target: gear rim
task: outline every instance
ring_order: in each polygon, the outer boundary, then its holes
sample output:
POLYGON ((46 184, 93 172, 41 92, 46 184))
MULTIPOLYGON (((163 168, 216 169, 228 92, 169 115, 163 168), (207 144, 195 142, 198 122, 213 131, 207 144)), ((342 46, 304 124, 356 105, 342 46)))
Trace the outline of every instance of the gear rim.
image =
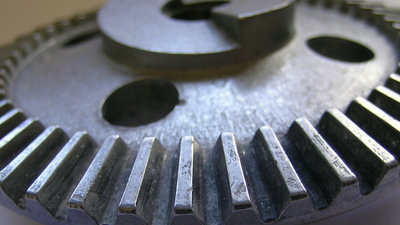
MULTIPOLYGON (((2 87, 9 83, 12 78, 14 71, 18 66, 18 64, 22 62, 24 57, 30 54, 29 51, 35 48, 35 46, 40 48, 37 43, 33 41, 31 46, 27 45, 26 42, 17 47, 16 46, 17 50, 11 52, 10 56, 6 59, 5 59, 0 67, 4 76, 1 76, 3 83, 2 87)), ((370 8, 360 5, 356 4, 339 2, 333 1, 322 1, 327 7, 331 7, 335 6, 339 8, 343 7, 342 10, 353 10, 354 15, 364 17, 362 16, 368 15, 374 19, 374 10, 370 8)), ((69 22, 61 22, 56 24, 56 25, 45 28, 46 31, 42 30, 37 32, 33 36, 32 40, 34 40, 38 33, 43 33, 45 38, 47 33, 47 38, 51 39, 51 36, 47 32, 53 33, 57 31, 60 32, 66 31, 62 29, 67 29, 70 24, 79 26, 79 24, 84 22, 89 16, 85 19, 85 16, 78 16, 73 19, 69 22)), ((391 23, 385 21, 380 17, 375 23, 386 28, 391 23), (381 22, 384 24, 378 24, 381 22), (381 19, 383 20, 381 21, 378 20, 381 19)), ((396 32, 391 32, 392 30, 387 31, 388 36, 393 38, 397 41, 398 37, 396 32)), ((396 75, 392 75, 392 76, 388 81, 389 86, 398 79, 396 75)), ((2 98, 6 98, 6 88, 2 94, 2 98)), ((9 103, 4 103, 5 108, 10 108, 9 103)), ((226 138, 229 138, 229 135, 225 134, 226 138)), ((298 123, 304 125, 302 121, 298 123)), ((314 4, 319 1, 313 1, 314 4)), ((396 89, 393 86, 392 84, 392 89, 396 89)))

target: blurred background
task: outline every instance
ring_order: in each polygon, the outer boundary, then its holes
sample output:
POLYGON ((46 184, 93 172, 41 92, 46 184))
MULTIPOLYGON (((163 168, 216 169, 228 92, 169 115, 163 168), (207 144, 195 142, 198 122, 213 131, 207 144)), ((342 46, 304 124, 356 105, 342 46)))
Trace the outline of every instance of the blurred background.
MULTIPOLYGON (((99 8, 106 0, 70 0, 66 1, 60 0, 0 0, 0 46, 11 41, 20 35, 31 32, 34 28, 51 23, 55 20, 73 15, 77 13, 89 11, 99 8)), ((400 190, 383 197, 375 202, 350 212, 322 221, 312 224, 315 225, 335 225, 339 224, 348 225, 355 225, 359 224, 368 225, 400 225, 400 190)), ((38 225, 40 224, 21 216, 1 206, 0 207, 0 225, 38 225)), ((382 2, 386 5, 400 9, 400 0, 376 0, 373 2, 382 2)))

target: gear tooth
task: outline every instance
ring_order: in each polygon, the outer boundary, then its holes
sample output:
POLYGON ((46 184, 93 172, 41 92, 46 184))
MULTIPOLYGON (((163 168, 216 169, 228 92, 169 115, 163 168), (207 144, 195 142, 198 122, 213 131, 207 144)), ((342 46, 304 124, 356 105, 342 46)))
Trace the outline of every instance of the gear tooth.
POLYGON ((0 78, 0 90, 3 92, 4 98, 3 97, 4 100, 8 98, 7 94, 8 90, 8 87, 6 83, 0 78))
POLYGON ((5 72, 1 74, 7 76, 4 78, 9 79, 10 79, 15 70, 15 65, 13 60, 9 58, 5 58, 0 60, 0 70, 4 70, 5 72))
POLYGON ((151 224, 153 219, 153 213, 155 209, 154 203, 156 195, 158 183, 160 176, 162 163, 165 152, 165 150, 158 141, 156 138, 145 138, 142 143, 130 173, 128 181, 125 187, 123 195, 119 204, 116 224, 151 224))
POLYGON ((315 5, 320 1, 318 0, 301 0, 304 2, 311 5, 315 5))
MULTIPOLYGON (((347 199, 358 195, 359 193, 358 181, 356 177, 343 161, 306 119, 300 118, 295 121, 291 126, 288 132, 288 137, 292 142, 294 147, 300 154, 302 158, 309 168, 318 168, 318 170, 312 170, 311 173, 314 181, 319 187, 321 194, 320 198, 324 198, 328 204, 336 207, 338 204, 343 203, 343 199, 347 199)), ((314 199, 314 203, 318 200, 314 199)))
POLYGON ((15 109, 12 109, 0 117, 0 138, 4 137, 6 135, 13 129, 23 122, 26 118, 24 114, 22 114, 19 110, 15 109))
POLYGON ((375 189, 379 187, 379 185, 384 186, 386 182, 390 182, 398 176, 398 163, 390 153, 369 136, 340 111, 334 109, 325 113, 320 121, 318 128, 322 134, 331 145, 351 168, 358 177, 360 184, 362 194, 367 194, 375 189))
POLYGON ((9 73, 4 67, 2 67, 0 63, 0 80, 2 84, 2 85, 7 86, 9 82, 9 77, 11 77, 10 71, 9 73))
POLYGON ((32 33, 31 38, 32 44, 34 47, 34 49, 36 49, 40 47, 48 38, 42 30, 36 30, 32 33))
POLYGON ((58 21, 53 25, 56 32, 60 33, 67 30, 71 27, 72 23, 71 25, 71 20, 67 19, 63 19, 58 21))
POLYGON ((30 185, 56 153, 58 152, 68 139, 67 135, 58 127, 49 127, 31 143, 6 166, 0 171, 0 186, 3 200, 9 204, 13 202, 18 206, 22 208, 25 208, 24 196, 25 192, 30 185), (7 200, 5 195, 7 195, 11 201, 7 200))
POLYGON ((71 24, 75 25, 79 25, 85 23, 87 23, 89 21, 95 20, 97 16, 97 11, 91 11, 93 12, 82 13, 75 15, 71 20, 71 24))
POLYGON ((202 178, 200 174, 201 158, 201 149, 195 138, 191 136, 181 137, 179 152, 179 161, 177 173, 175 193, 173 205, 173 216, 171 224, 203 224, 204 218, 201 200, 201 183, 202 178))
POLYGON ((381 23, 383 19, 383 15, 375 14, 374 12, 375 10, 379 10, 384 8, 382 4, 370 3, 364 2, 359 3, 358 6, 357 5, 356 10, 355 16, 364 20, 374 25, 376 25, 381 24, 381 23))
POLYGON ((2 61, 2 65, 5 69, 10 71, 11 72, 14 68, 18 66, 19 64, 24 58, 23 52, 16 47, 12 50, 6 54, 2 56, 1 56, 0 60, 2 61))
MULTIPOLYGON (((308 198, 308 194, 276 136, 270 127, 262 127, 257 132, 252 142, 255 148, 256 158, 258 158, 260 163, 261 173, 263 174, 263 178, 270 193, 269 194, 274 203, 276 214, 282 218, 290 218, 299 214, 299 210, 305 214, 314 210, 313 209, 308 198)), ((257 159, 252 161, 257 162, 257 159)))
POLYGON ((59 220, 64 220, 66 219, 64 214, 67 201, 92 159, 96 151, 97 147, 96 143, 93 140, 86 132, 77 132, 60 151, 42 173, 38 177, 27 190, 25 197, 26 207, 31 217, 40 221, 53 221, 54 225, 59 220))
POLYGON ((48 25, 50 26, 41 27, 37 29, 33 32, 33 38, 36 45, 39 46, 43 43, 47 41, 53 37, 57 32, 54 25, 48 25))
POLYGON ((400 16, 386 15, 384 16, 383 17, 383 23, 381 26, 382 29, 393 42, 395 43, 397 48, 399 49, 400 25, 400 16))
POLYGON ((356 0, 343 0, 343 3, 341 9, 340 7, 340 11, 353 15, 357 16, 359 5, 364 1, 356 0))
POLYGON ((399 159, 400 155, 400 122, 390 116, 382 110, 368 101, 363 98, 358 97, 351 103, 346 111, 346 115, 358 125, 362 129, 389 151, 399 159))
POLYGON ((67 214, 68 220, 73 224, 113 224, 116 217, 116 211, 118 200, 121 196, 122 192, 122 187, 126 181, 122 179, 129 157, 130 150, 119 136, 112 136, 107 138, 92 161, 67 203, 67 214))
POLYGON ((242 147, 237 141, 236 137, 231 133, 222 133, 218 141, 215 150, 217 167, 216 175, 220 178, 218 184, 218 189, 220 204, 222 222, 228 224, 235 222, 235 224, 242 224, 245 222, 253 224, 259 221, 258 214, 250 197, 248 184, 244 174, 242 157, 243 151, 242 147))
POLYGON ((7 99, 7 92, 4 88, 0 86, 0 100, 7 99))
POLYGON ((18 50, 20 55, 21 55, 23 59, 26 57, 32 52, 33 48, 32 44, 28 41, 26 40, 24 41, 19 41, 18 44, 17 50, 18 50))
MULTIPOLYGON (((392 73, 388 79, 387 80, 385 84, 385 86, 400 94, 400 75, 396 73, 392 73)), ((400 65, 399 67, 397 72, 400 72, 400 65)))
POLYGON ((44 128, 37 120, 27 119, 11 131, 5 136, 0 140, 0 169, 4 168, 8 163, 42 132, 44 128))
POLYGON ((0 116, 2 116, 8 112, 13 109, 13 106, 12 106, 10 101, 7 99, 3 99, 5 100, 0 100, 0 116))
POLYGON ((368 100, 393 117, 398 120, 400 120, 400 95, 397 93, 383 86, 378 86, 377 88, 373 90, 368 98, 368 100))

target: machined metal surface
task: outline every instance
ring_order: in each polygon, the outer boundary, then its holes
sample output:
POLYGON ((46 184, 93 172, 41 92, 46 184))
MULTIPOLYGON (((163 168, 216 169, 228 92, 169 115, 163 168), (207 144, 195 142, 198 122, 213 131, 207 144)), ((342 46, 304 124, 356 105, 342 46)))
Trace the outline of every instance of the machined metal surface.
MULTIPOLYGON (((80 15, 36 31, 31 35, 19 39, 10 47, 0 50, 1 57, 0 71, 3 91, 0 106, 0 202, 24 215, 48 224, 300 224, 335 215, 371 202, 397 187, 399 178, 399 131, 400 77, 396 72, 398 66, 400 12, 361 2, 324 0, 303 2, 292 5, 292 1, 271 1, 294 11, 293 26, 283 23, 282 28, 295 32, 282 39, 284 43, 272 51, 259 49, 266 56, 240 64, 238 57, 215 59, 212 52, 193 41, 175 42, 176 46, 168 44, 180 33, 167 33, 165 37, 146 38, 146 32, 161 32, 139 23, 128 23, 125 12, 112 18, 113 10, 138 10, 134 17, 146 12, 126 1, 112 0, 102 10, 96 23, 95 14, 80 15), (153 42, 160 45, 158 56, 146 58, 151 49, 131 54, 134 48, 153 42), (322 48, 327 41, 339 49, 351 49, 348 53, 322 48), (223 67, 231 63, 240 65, 232 69, 208 70, 216 65, 223 67), (124 45, 116 52, 108 52, 115 44, 109 44, 111 39, 124 45), (209 59, 214 62, 206 71, 184 71, 190 68, 197 70, 207 64, 209 59), (206 60, 199 58, 195 63, 187 55, 211 57, 206 60), (147 67, 151 69, 137 70, 130 66, 147 67), (190 45, 204 49, 204 53, 193 49, 190 45), (137 57, 148 60, 144 63, 136 61, 137 57), (130 33, 134 34, 133 40, 125 36, 130 33), (101 32, 105 35, 102 43, 101 32), (169 73, 159 73, 160 69, 169 73), (127 31, 114 31, 123 28, 127 31)), ((161 1, 147 1, 141 6, 158 8, 158 18, 166 23, 178 23, 184 26, 216 27, 212 20, 185 21, 163 15, 161 1)), ((205 44, 221 48, 220 33, 211 32, 205 44)), ((271 6, 258 5, 261 1, 252 1, 251 6, 259 6, 266 15, 270 15, 271 6)), ((255 46, 274 43, 256 38, 248 42, 255 46)), ((239 42, 225 42, 229 48, 244 51, 239 42)), ((213 7, 237 7, 242 10, 237 1, 213 7)), ((292 15, 278 13, 276 19, 292 15)), ((274 30, 266 21, 266 31, 274 30)), ((197 4, 190 1, 183 1, 183 5, 197 4)), ((270 32, 264 32, 265 38, 271 38, 270 32)), ((194 33, 193 40, 203 37, 194 33)), ((265 23, 258 18, 257 26, 265 23)))

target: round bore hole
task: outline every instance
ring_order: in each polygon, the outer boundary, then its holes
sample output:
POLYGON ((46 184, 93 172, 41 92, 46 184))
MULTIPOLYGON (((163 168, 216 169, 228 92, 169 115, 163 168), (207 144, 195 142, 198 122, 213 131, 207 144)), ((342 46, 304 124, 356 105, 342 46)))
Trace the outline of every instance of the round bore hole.
POLYGON ((162 12, 168 16, 175 19, 184 20, 202 20, 209 19, 211 15, 211 9, 216 6, 230 2, 227 0, 218 0, 205 2, 195 3, 190 3, 184 4, 179 0, 173 0, 166 3, 162 8, 162 12))
POLYGON ((165 80, 157 79, 148 79, 144 80, 138 80, 125 85, 117 89, 107 98, 102 107, 102 115, 105 120, 114 125, 126 126, 131 127, 149 124, 163 118, 170 113, 179 102, 179 95, 177 89, 172 83, 165 80))
POLYGON ((374 58, 374 53, 370 49, 363 45, 354 41, 338 37, 328 36, 320 36, 312 38, 307 41, 307 45, 314 51, 323 56, 341 61, 357 63, 360 62, 365 62, 373 58, 374 58))

